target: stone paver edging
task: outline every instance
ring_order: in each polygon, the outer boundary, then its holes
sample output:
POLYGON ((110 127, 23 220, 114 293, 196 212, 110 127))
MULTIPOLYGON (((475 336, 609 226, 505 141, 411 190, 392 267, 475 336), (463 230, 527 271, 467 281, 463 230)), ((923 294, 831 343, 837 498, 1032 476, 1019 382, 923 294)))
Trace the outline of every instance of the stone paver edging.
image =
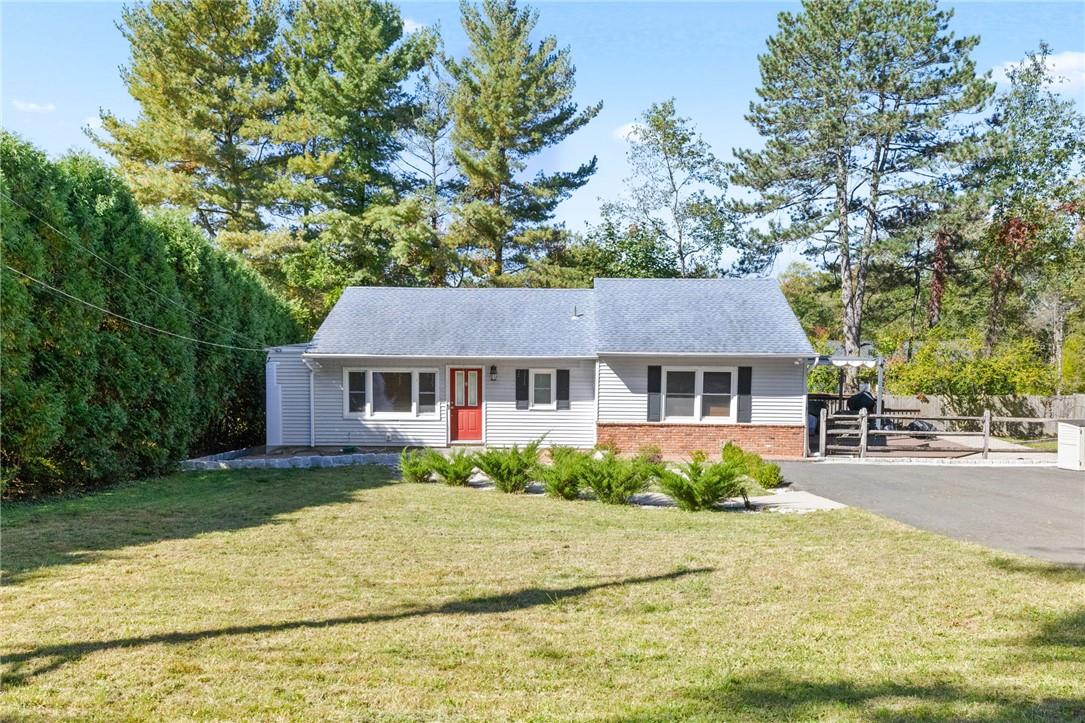
MULTIPOLYGON (((253 469, 320 468, 339 467, 357 465, 367 465, 398 466, 399 455, 395 453, 359 453, 336 455, 306 455, 286 457, 214 458, 210 457, 186 460, 181 463, 181 471, 195 471, 253 469)), ((215 455, 212 457, 221 457, 224 455, 215 455)))

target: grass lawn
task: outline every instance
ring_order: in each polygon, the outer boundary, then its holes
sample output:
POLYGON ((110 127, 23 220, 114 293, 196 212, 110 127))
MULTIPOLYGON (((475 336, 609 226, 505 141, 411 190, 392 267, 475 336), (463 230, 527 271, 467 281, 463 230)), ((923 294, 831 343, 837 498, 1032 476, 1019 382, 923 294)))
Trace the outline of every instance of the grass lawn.
POLYGON ((948 540, 855 510, 806 514, 685 513, 395 482, 380 468, 187 473, 75 499, 3 509, 3 684, 0 713, 4 719, 449 719, 756 720, 1049 720, 1085 718, 1085 574, 948 540))
POLYGON ((1005 439, 1007 441, 1029 447, 1037 451, 1048 452, 1057 452, 1058 442, 1057 438, 1011 438, 1005 439))

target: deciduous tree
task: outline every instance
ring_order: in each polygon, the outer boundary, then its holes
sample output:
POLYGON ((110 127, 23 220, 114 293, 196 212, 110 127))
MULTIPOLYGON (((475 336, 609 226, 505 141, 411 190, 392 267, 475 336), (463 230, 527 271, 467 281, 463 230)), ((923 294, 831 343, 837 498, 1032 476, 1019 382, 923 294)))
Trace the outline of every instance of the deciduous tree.
POLYGON ((674 255, 679 276, 714 274, 721 270, 721 254, 739 238, 739 227, 726 199, 727 181, 724 167, 689 119, 678 115, 673 99, 652 105, 642 114, 629 135, 628 160, 633 173, 626 181, 625 198, 605 204, 603 217, 624 221, 665 241, 674 255))

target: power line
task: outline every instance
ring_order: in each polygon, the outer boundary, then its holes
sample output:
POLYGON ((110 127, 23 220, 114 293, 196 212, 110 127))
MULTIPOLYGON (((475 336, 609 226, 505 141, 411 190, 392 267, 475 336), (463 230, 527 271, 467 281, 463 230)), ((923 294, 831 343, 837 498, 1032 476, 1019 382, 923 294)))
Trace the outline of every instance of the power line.
POLYGON ((147 284, 137 277, 114 264, 91 249, 70 236, 64 233, 24 204, 16 200, 7 193, 2 193, 3 197, 12 203, 21 208, 38 221, 51 229, 58 235, 119 273, 131 279, 150 292, 183 310, 196 320, 208 324, 217 329, 253 343, 261 343, 259 340, 221 325, 199 314, 147 284))
POLYGON ((238 346, 206 341, 190 337, 135 320, 117 313, 68 293, 17 269, 7 264, 3 264, 5 268, 47 289, 86 306, 140 327, 165 335, 196 343, 214 347, 243 351, 256 351, 263 352, 264 348, 238 346))

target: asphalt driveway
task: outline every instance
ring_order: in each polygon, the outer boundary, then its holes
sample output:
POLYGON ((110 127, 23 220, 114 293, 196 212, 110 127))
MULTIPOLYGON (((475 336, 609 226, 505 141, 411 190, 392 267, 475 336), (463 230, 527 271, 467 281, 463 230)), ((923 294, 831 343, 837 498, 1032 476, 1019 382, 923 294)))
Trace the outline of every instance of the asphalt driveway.
POLYGON ((1050 561, 1085 566, 1085 474, 1046 467, 1012 467, 952 465, 873 465, 806 462, 781 462, 786 478, 794 487, 843 503, 865 509, 928 531, 1050 561))

